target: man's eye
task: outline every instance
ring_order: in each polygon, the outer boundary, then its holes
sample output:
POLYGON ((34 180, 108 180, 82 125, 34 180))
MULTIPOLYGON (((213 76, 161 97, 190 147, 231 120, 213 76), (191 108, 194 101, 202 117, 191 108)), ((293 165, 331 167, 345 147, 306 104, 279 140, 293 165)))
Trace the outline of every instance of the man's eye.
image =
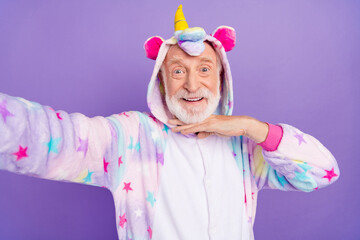
POLYGON ((209 70, 209 68, 204 67, 200 69, 202 70, 200 71, 204 72, 208 72, 209 70))
POLYGON ((173 71, 175 72, 173 73, 177 74, 181 74, 182 72, 182 70, 178 69, 173 71))

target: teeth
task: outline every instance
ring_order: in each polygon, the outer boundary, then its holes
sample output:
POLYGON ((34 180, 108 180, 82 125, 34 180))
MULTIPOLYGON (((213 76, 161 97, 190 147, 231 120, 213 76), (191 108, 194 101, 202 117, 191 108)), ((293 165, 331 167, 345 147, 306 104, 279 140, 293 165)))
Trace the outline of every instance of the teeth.
POLYGON ((187 101, 189 101, 193 102, 198 101, 204 98, 191 99, 187 99, 183 98, 187 101))

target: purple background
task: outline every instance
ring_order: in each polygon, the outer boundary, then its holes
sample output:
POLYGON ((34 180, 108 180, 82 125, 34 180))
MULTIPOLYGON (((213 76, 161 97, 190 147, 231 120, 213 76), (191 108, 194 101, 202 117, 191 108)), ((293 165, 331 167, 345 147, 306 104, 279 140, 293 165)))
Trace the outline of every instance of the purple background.
MULTIPOLYGON (((360 1, 324 0, 313 1, 293 0, 232 0, 206 1, 182 1, 184 12, 190 26, 202 26, 210 34, 218 25, 229 25, 237 30, 237 46, 228 54, 234 80, 235 115, 251 115, 260 120, 275 123, 288 123, 317 138, 331 151, 338 161, 341 173, 340 179, 329 187, 310 193, 264 190, 260 192, 254 230, 256 240, 277 239, 360 239, 359 179, 360 159, 355 150, 355 136, 360 133, 355 123, 360 121, 359 105, 360 53, 360 1)), ((147 111, 146 92, 154 62, 145 57, 143 43, 149 36, 158 35, 168 39, 173 33, 173 20, 178 1, 93 1, 88 0, 54 1, 37 0, 9 1, 0 1, 0 91, 13 96, 18 96, 69 112, 80 112, 90 116, 102 115, 106 116, 128 110, 147 111)), ((0 239, 117 239, 114 207, 111 193, 104 189, 78 184, 55 182, 0 171, 0 239)))

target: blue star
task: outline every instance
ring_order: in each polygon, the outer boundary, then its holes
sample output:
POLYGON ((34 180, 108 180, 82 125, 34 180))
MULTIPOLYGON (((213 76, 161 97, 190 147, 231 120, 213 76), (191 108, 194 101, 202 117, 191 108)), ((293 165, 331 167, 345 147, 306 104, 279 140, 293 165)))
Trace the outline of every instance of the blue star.
POLYGON ((58 144, 60 143, 61 139, 61 137, 54 139, 50 136, 50 138, 49 142, 45 143, 45 145, 49 148, 48 153, 53 152, 57 154, 59 153, 58 150, 58 144))
POLYGON ((295 175, 296 175, 293 179, 295 180, 302 181, 306 180, 311 179, 310 177, 306 176, 306 171, 304 171, 300 173, 295 170, 295 175))
POLYGON ((131 135, 130 138, 130 145, 129 143, 128 149, 133 149, 133 139, 131 135))
POLYGON ((134 146, 133 143, 133 139, 134 138, 130 137, 130 143, 128 147, 128 149, 135 149, 138 153, 140 149, 140 142, 137 142, 134 146))
POLYGON ((165 124, 164 123, 164 128, 162 130, 166 132, 167 133, 168 133, 169 127, 165 124))
POLYGON ((277 173, 277 171, 275 171, 276 178, 277 178, 279 182, 282 186, 283 188, 285 184, 289 184, 285 177, 286 176, 279 176, 277 173))
POLYGON ((148 195, 146 199, 151 205, 153 207, 156 200, 153 194, 154 193, 152 193, 148 191, 148 193, 147 191, 148 195))
POLYGON ((310 167, 306 162, 302 164, 297 164, 306 172, 311 169, 312 169, 311 165, 310 167))
POLYGON ((95 172, 90 172, 88 169, 88 175, 83 179, 84 181, 84 183, 91 182, 91 175, 95 172))

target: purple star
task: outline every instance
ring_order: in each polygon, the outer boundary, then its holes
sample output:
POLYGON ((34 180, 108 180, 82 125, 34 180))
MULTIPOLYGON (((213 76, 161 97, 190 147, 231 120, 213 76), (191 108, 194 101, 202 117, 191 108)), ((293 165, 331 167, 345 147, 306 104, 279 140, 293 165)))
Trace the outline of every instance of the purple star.
POLYGON ((228 105, 229 108, 233 107, 232 106, 232 101, 229 100, 228 105))
POLYGON ((299 140, 299 144, 300 146, 302 142, 306 143, 306 142, 303 137, 303 134, 302 133, 300 134, 296 132, 297 133, 293 136, 299 140))
POLYGON ((232 153, 235 158, 237 155, 234 151, 233 151, 232 153))
POLYGON ((86 155, 88 148, 88 139, 84 140, 80 138, 79 137, 79 141, 80 145, 77 150, 78 151, 82 151, 84 152, 84 156, 86 155))
POLYGON ((164 164, 164 157, 163 153, 156 153, 156 162, 159 163, 160 162, 163 166, 164 164))
POLYGON ((7 110, 6 105, 7 104, 6 100, 3 100, 0 104, 0 114, 1 114, 4 121, 6 124, 6 117, 10 116, 14 116, 15 115, 11 113, 7 110))

